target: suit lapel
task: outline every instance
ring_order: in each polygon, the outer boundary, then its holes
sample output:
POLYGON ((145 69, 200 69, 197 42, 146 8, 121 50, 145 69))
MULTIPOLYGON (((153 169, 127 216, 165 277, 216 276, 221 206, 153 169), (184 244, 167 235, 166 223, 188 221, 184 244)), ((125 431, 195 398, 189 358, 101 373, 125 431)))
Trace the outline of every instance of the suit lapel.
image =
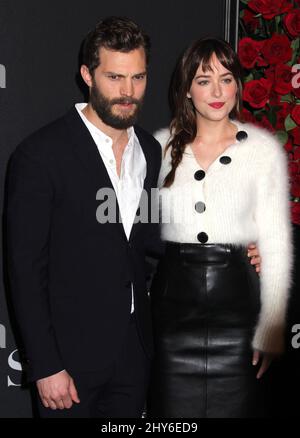
MULTIPOLYGON (((65 117, 66 122, 70 132, 70 137, 73 141, 74 151, 77 156, 85 168, 88 175, 92 180, 92 181, 95 186, 95 197, 96 199, 96 194, 99 189, 105 187, 115 190, 113 186, 103 161, 96 145, 91 135, 81 119, 76 109, 77 108, 72 108, 65 117)), ((120 212, 118 202, 116 196, 116 208, 118 227, 124 238, 127 240, 123 226, 118 219, 120 216, 120 212)))
MULTIPOLYGON (((150 178, 152 170, 151 161, 151 148, 148 147, 148 143, 141 132, 138 127, 135 127, 135 132, 137 136, 146 160, 146 176, 143 185, 143 191, 147 191, 148 199, 151 195, 151 188, 150 184, 151 178, 150 178)), ((139 222, 134 222, 130 235, 130 240, 132 239, 138 228, 139 222)), ((148 209, 150 208, 151 203, 148 201, 148 209)), ((150 212, 148 211, 148 218, 150 212)), ((140 207, 138 207, 137 212, 139 208, 140 207)))

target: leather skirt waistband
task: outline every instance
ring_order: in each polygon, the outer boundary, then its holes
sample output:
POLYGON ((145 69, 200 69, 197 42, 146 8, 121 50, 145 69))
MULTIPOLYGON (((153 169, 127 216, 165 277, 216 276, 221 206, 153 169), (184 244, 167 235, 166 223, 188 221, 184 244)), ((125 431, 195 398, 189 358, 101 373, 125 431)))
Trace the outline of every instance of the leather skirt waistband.
POLYGON ((168 241, 166 244, 166 258, 177 259, 181 259, 187 261, 210 263, 223 263, 241 258, 247 256, 247 247, 242 245, 222 244, 214 244, 180 243, 168 241))

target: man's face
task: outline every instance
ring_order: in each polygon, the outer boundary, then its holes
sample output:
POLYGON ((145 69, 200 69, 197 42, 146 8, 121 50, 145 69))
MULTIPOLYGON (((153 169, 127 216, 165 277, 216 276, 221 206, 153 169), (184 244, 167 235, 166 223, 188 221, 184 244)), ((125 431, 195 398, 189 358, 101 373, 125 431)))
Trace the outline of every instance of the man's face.
POLYGON ((93 108, 104 123, 116 129, 126 129, 134 124, 142 104, 146 86, 146 60, 144 48, 139 48, 127 53, 108 50, 102 47, 100 50, 100 64, 94 71, 91 79, 90 94, 90 102, 93 108))

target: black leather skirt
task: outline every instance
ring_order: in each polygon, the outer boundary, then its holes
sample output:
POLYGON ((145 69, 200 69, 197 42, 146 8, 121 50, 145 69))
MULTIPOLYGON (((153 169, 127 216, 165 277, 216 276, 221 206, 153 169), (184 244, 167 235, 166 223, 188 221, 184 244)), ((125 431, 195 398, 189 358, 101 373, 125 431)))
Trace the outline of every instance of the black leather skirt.
POLYGON ((164 259, 159 263, 157 271, 152 283, 151 296, 153 316, 155 351, 150 388, 148 407, 148 417, 197 418, 221 418, 258 417, 263 416, 262 408, 263 404, 261 385, 261 381, 256 379, 257 367, 252 366, 252 355, 251 342, 260 307, 259 278, 254 268, 249 262, 246 248, 222 245, 183 244, 168 242, 164 259))

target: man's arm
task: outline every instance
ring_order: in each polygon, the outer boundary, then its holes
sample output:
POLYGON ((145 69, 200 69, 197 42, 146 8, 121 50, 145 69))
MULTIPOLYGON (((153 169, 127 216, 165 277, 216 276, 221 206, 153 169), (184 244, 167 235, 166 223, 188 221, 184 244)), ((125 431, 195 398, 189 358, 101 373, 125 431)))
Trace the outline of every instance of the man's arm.
POLYGON ((8 173, 7 198, 7 228, 8 264, 12 299, 15 311, 22 335, 29 364, 29 378, 34 380, 54 374, 64 369, 57 347, 54 331, 51 322, 48 300, 48 250, 54 192, 47 170, 38 159, 27 153, 23 145, 12 155, 8 173))

